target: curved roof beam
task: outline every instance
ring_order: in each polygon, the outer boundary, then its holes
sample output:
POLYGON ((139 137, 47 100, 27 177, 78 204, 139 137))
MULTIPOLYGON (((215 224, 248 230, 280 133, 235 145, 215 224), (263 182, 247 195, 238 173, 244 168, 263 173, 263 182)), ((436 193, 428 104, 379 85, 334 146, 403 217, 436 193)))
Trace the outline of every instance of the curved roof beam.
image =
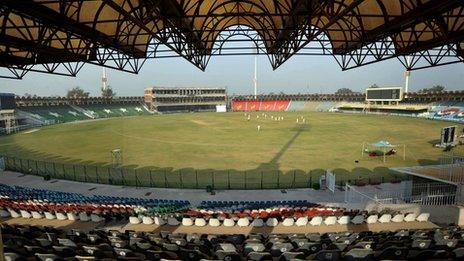
POLYGON ((129 46, 123 45, 115 41, 112 37, 101 32, 88 27, 71 18, 57 12, 46 6, 31 0, 24 0, 20 1, 14 0, 3 0, 2 4, 20 12, 25 13, 41 21, 46 25, 59 28, 62 30, 67 31, 93 42, 98 42, 105 46, 116 49, 124 53, 134 57, 143 57, 144 53, 140 51, 136 50, 129 46))
MULTIPOLYGON (((334 51, 339 54, 344 54, 356 49, 360 48, 364 45, 377 41, 381 39, 401 32, 409 28, 413 28, 418 24, 431 19, 431 17, 435 17, 442 13, 464 5, 463 1, 449 0, 432 0, 426 1, 422 0, 417 2, 415 7, 407 11, 403 1, 399 1, 402 11, 401 15, 391 19, 377 27, 371 30, 365 31, 361 37, 354 42, 348 43, 334 51)), ((385 13, 384 16, 389 17, 394 14, 385 13)), ((383 2, 388 1, 392 1, 390 0, 383 0, 383 2)), ((359 15, 363 15, 360 11, 359 15)))

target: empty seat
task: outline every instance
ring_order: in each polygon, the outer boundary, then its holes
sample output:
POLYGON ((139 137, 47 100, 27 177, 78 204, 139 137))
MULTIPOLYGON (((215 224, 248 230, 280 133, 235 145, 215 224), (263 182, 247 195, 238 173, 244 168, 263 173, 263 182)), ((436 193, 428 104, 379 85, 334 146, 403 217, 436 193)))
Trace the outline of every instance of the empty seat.
POLYGON ((268 218, 268 220, 266 222, 266 226, 273 227, 277 226, 278 224, 278 220, 275 218, 268 218))
POLYGON ((7 261, 25 260, 27 260, 27 259, 20 255, 16 253, 10 252, 5 252, 4 255, 4 260, 7 261))
POLYGON ((161 217, 155 216, 153 219, 154 223, 157 225, 161 226, 166 224, 166 220, 165 219, 161 217))
POLYGON ((350 250, 344 255, 345 260, 371 260, 373 255, 373 250, 371 249, 366 249, 354 248, 350 250))
POLYGON ((378 222, 378 215, 371 215, 367 218, 366 223, 369 224, 373 224, 378 222))
POLYGON ((241 218, 237 221, 237 225, 240 227, 246 227, 250 225, 250 222, 248 218, 241 218))
POLYGON ((209 226, 215 227, 219 227, 220 226, 220 222, 219 220, 215 218, 213 218, 209 219, 209 223, 208 221, 209 226))
POLYGON ((1 209, 0 212, 0 217, 4 218, 6 217, 10 217, 10 212, 6 211, 8 210, 1 209))
POLYGON ((32 218, 37 219, 42 219, 44 216, 40 213, 36 211, 31 211, 32 218))
POLYGON ((200 227, 206 226, 206 220, 203 218, 195 218, 195 223, 194 221, 195 226, 200 227))
POLYGON ((67 220, 67 215, 64 215, 66 214, 60 212, 56 212, 55 214, 58 220, 67 220))
POLYGON ((264 225, 264 223, 262 219, 258 218, 257 218, 253 220, 250 225, 254 227, 263 227, 264 225))
POLYGON ((90 221, 90 219, 86 212, 80 212, 79 214, 79 218, 80 220, 85 222, 90 221))
POLYGON ((322 217, 318 216, 314 217, 313 217, 309 223, 312 226, 318 226, 322 225, 323 219, 322 217))
POLYGON ((391 220, 392 222, 397 223, 403 222, 405 217, 404 214, 396 214, 391 220))
POLYGON ((131 216, 129 218, 129 223, 132 224, 140 224, 141 222, 141 221, 139 217, 131 216))
POLYGON ((182 222, 179 222, 176 218, 172 217, 169 217, 168 220, 168 225, 173 226, 177 226, 182 222))
POLYGON ((390 214, 383 214, 378 220, 378 222, 383 223, 390 223, 392 218, 392 215, 390 214))
POLYGON ((146 225, 151 225, 155 222, 154 221, 151 217, 143 216, 142 219, 142 223, 146 225))
POLYGON ((404 221, 407 222, 411 222, 416 221, 417 215, 414 213, 410 213, 408 214, 404 217, 404 221))
POLYGON ((299 217, 296 221, 296 223, 295 221, 296 226, 306 226, 308 223, 308 218, 306 217, 299 217))
POLYGON ((294 219, 292 218, 286 218, 282 221, 282 225, 287 227, 295 225, 294 224, 294 219))
POLYGON ((30 218, 32 217, 31 213, 27 212, 29 211, 24 210, 20 210, 21 217, 24 218, 30 218))
POLYGON ((105 219, 97 214, 92 213, 90 217, 91 221, 94 222, 101 222, 105 220, 105 219))
POLYGON ((266 250, 266 247, 261 243, 246 243, 244 247, 244 254, 247 255, 252 252, 262 252, 266 250))
POLYGON ((392 246, 384 249, 380 249, 380 251, 379 252, 375 254, 375 260, 406 260, 407 258, 408 253, 408 249, 404 247, 396 247, 392 246))
POLYGON ((337 217, 335 216, 330 216, 328 217, 324 220, 324 224, 327 225, 335 225, 337 222, 337 217))
POLYGON ((430 216, 430 214, 428 213, 422 213, 418 216, 417 216, 416 220, 420 222, 427 222, 430 216))
POLYGON ((247 254, 247 260, 258 261, 273 260, 271 254, 270 254, 266 252, 256 252, 254 251, 247 254))
POLYGON ((338 224, 342 225, 346 225, 350 223, 350 217, 348 216, 341 216, 340 218, 339 216, 337 223, 338 221, 338 224))
POLYGON ((62 259, 58 256, 54 254, 43 254, 37 253, 36 256, 39 260, 44 261, 49 261, 60 260, 62 259))
POLYGON ((351 224, 352 223, 356 225, 363 224, 365 221, 365 217, 362 215, 358 215, 352 218, 354 219, 351 220, 351 224))
POLYGON ((67 218, 70 220, 75 221, 79 219, 78 215, 77 215, 73 212, 68 212, 67 214, 67 218))
POLYGON ((55 219, 56 219, 56 215, 53 214, 49 212, 44 212, 45 218, 50 220, 55 219))
POLYGON ((185 226, 192 226, 193 224, 193 220, 190 218, 182 218, 182 225, 185 226))
POLYGON ((235 226, 235 221, 232 219, 226 219, 223 221, 223 225, 226 227, 231 227, 235 226))
POLYGON ((11 217, 13 218, 17 218, 21 217, 21 214, 16 211, 12 209, 8 209, 8 213, 9 212, 11 217))

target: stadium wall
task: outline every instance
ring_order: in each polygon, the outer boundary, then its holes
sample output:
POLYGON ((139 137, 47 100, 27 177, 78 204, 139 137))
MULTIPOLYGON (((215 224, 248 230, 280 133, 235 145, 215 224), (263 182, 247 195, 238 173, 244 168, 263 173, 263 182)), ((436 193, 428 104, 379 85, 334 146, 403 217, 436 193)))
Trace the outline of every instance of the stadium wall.
POLYGON ((232 100, 231 106, 233 111, 287 111, 290 105, 291 101, 285 100, 273 100, 251 101, 242 101, 238 100, 238 101, 234 100, 233 102, 232 100))

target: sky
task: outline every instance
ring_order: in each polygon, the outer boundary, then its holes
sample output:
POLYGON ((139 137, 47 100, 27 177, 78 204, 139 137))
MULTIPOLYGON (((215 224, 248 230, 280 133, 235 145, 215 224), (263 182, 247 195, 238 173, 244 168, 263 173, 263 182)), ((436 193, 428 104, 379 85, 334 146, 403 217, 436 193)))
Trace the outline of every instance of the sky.
MULTIPOLYGON (((349 88, 355 91, 362 91, 373 84, 380 86, 404 86, 404 68, 398 60, 392 59, 343 72, 332 56, 293 56, 274 72, 266 56, 258 56, 258 93, 332 93, 341 88, 349 88)), ((114 89, 119 96, 143 96, 143 89, 154 86, 177 87, 226 87, 229 94, 251 94, 253 90, 253 80, 254 56, 234 56, 220 57, 216 56, 211 58, 205 73, 182 58, 167 58, 155 60, 147 60, 141 71, 138 75, 107 69, 109 85, 114 89)), ((94 65, 85 65, 76 77, 68 77, 29 72, 22 80, 14 80, 0 79, 0 92, 11 92, 21 96, 27 93, 43 96, 56 95, 65 96, 67 90, 78 85, 94 96, 100 95, 102 68, 94 65)), ((439 84, 445 86, 447 90, 464 90, 464 64, 456 64, 411 72, 410 90, 413 91, 439 84)))

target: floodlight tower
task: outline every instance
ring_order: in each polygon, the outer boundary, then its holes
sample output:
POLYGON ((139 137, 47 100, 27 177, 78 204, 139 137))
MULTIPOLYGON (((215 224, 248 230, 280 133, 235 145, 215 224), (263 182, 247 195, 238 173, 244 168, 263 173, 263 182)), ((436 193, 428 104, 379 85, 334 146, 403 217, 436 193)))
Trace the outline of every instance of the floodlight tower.
POLYGON ((101 82, 102 80, 102 91, 106 91, 108 87, 108 78, 106 72, 106 68, 103 67, 101 82))
POLYGON ((411 61, 411 56, 408 56, 407 59, 407 65, 408 69, 407 67, 404 74, 405 76, 405 83, 404 92, 405 94, 408 93, 409 89, 410 75, 411 73, 409 69, 411 61))
POLYGON ((258 48, 256 48, 255 53, 256 51, 254 59, 254 76, 253 80, 254 88, 254 99, 257 99, 257 60, 258 52, 258 48))

